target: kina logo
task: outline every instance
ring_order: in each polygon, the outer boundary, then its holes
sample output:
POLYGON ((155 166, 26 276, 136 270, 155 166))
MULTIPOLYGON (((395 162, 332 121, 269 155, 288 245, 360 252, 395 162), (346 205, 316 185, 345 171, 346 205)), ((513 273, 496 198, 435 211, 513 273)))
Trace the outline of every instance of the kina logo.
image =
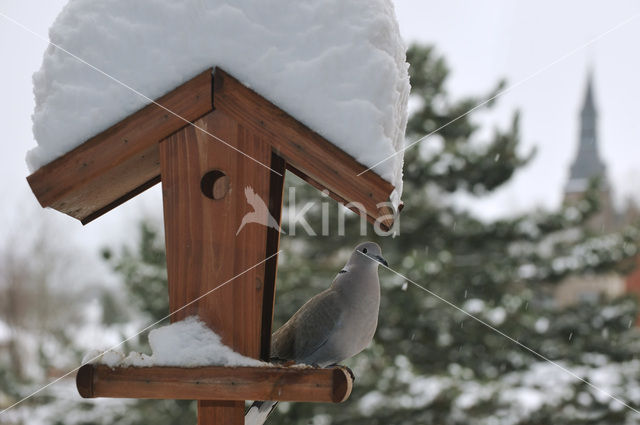
POLYGON ((280 227, 277 221, 270 213, 268 207, 261 197, 257 195, 251 186, 247 186, 244 191, 247 202, 253 209, 253 211, 246 213, 243 217, 240 225, 236 233, 236 237, 246 224, 251 224, 256 223, 271 228, 275 229, 282 233, 285 233, 280 227))

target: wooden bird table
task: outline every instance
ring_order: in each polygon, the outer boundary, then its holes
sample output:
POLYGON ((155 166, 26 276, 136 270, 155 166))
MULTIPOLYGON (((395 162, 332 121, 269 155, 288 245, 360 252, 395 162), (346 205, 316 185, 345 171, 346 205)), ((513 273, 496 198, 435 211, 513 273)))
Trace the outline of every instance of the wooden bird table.
MULTIPOLYGON (((394 187, 370 170, 356 178, 366 167, 222 70, 209 69, 30 175, 28 181, 40 204, 67 214, 86 224, 161 181, 163 202, 171 321, 177 321, 196 314, 221 336, 223 342, 245 356, 268 360, 272 327, 279 235, 278 229, 257 224, 248 224, 237 234, 243 216, 249 211, 244 190, 249 187, 267 204, 269 212, 280 224, 285 171, 289 170, 340 202, 362 205, 355 210, 385 228, 391 228, 395 212, 388 201, 394 187)), ((198 424, 243 424, 244 400, 340 402, 349 397, 352 383, 349 373, 340 367, 322 369, 291 367, 183 367, 111 368, 101 365, 84 365, 77 374, 77 388, 83 397, 198 399, 198 424)))

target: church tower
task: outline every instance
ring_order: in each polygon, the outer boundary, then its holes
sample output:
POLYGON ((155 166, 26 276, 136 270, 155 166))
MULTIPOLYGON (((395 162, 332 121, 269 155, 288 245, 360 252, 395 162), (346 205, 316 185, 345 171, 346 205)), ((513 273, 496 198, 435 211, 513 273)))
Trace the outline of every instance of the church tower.
POLYGON ((606 167, 599 154, 597 124, 598 115, 595 100, 593 78, 593 72, 589 70, 587 77, 584 99, 580 114, 580 124, 578 144, 576 156, 570 168, 569 178, 565 188, 564 197, 565 203, 572 203, 581 199, 587 190, 591 179, 600 179, 600 212, 590 220, 589 226, 597 231, 612 230, 616 225, 616 214, 612 203, 611 188, 606 175, 606 167))

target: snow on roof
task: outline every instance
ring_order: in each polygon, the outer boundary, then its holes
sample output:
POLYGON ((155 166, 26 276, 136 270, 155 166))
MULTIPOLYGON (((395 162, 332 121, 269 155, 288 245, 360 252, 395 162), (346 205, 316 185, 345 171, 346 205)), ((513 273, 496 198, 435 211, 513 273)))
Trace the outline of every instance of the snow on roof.
POLYGON ((218 366, 255 366, 266 365, 266 363, 241 355, 222 343, 220 337, 196 317, 192 316, 170 325, 154 329, 149 334, 149 344, 152 351, 151 355, 131 351, 126 357, 123 353, 114 350, 110 350, 103 353, 95 351, 86 355, 83 363, 91 361, 98 356, 97 362, 113 367, 119 366, 124 367, 134 366, 139 367, 164 366, 192 367, 217 365, 218 366))
MULTIPOLYGON (((256 0, 154 0, 142 3, 125 0, 70 0, 48 31, 51 41, 151 99, 157 98, 210 67, 219 66, 366 165, 371 166, 400 150, 404 145, 409 84, 404 44, 400 36, 391 0, 276 0, 267 2, 256 0)), ((144 106, 148 101, 51 45, 45 52, 41 69, 33 75, 36 106, 33 115, 33 132, 38 145, 27 153, 27 163, 32 171, 60 156, 144 106)), ((373 169, 396 187, 395 202, 399 201, 402 185, 402 152, 373 169)))

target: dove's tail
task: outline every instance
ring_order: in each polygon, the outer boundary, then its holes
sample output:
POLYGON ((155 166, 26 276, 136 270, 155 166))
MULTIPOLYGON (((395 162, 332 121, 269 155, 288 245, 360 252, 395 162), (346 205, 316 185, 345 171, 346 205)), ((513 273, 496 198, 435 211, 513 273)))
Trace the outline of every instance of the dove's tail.
POLYGON ((269 415, 277 405, 278 401, 255 401, 251 406, 245 415, 245 425, 263 425, 269 415))

